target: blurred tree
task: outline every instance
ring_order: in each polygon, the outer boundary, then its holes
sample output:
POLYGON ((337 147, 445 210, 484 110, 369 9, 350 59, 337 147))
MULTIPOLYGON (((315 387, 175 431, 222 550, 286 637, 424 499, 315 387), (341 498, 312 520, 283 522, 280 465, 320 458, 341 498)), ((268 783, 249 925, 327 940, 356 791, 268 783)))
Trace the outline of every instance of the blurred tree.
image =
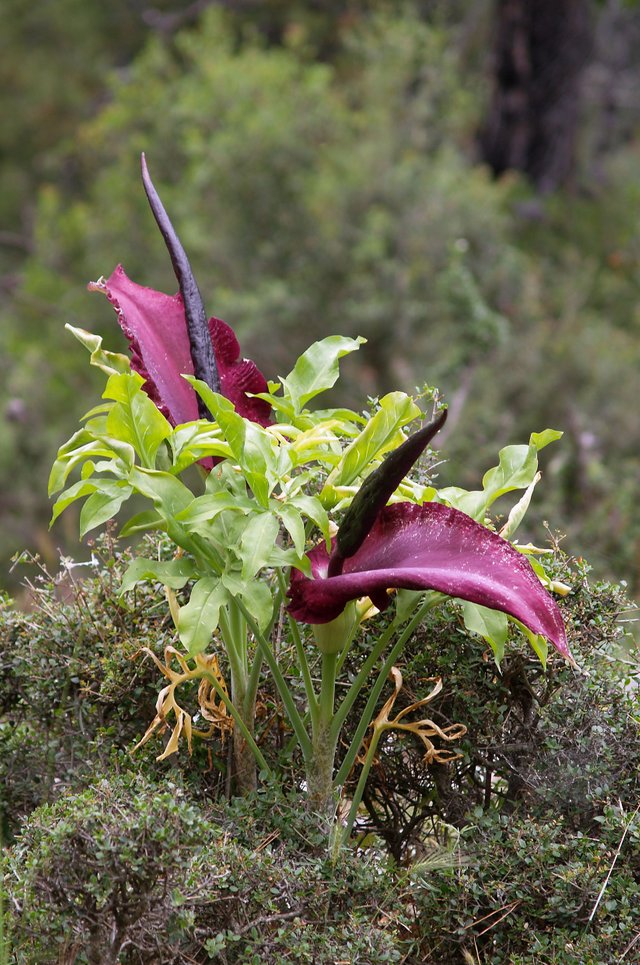
POLYGON ((524 172, 540 192, 546 193, 566 182, 574 169, 582 78, 592 45, 589 0, 497 0, 495 11, 495 27, 492 100, 480 140, 482 156, 497 176, 509 168, 524 172))

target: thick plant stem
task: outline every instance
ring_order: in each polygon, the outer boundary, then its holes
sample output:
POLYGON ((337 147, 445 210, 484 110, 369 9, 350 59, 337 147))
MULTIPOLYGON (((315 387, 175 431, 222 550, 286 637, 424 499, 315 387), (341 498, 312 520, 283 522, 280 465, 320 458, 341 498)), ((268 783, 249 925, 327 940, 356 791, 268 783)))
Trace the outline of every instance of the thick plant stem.
MULTIPOLYGON (((235 790, 239 796, 245 796, 257 789, 257 766, 253 748, 239 727, 234 727, 233 734, 233 763, 235 790)), ((243 721, 250 735, 254 739, 255 731, 255 695, 246 693, 241 697, 236 694, 235 699, 243 721)))
POLYGON ((330 832, 335 810, 335 798, 333 780, 333 775, 337 742, 332 733, 332 724, 335 693, 335 678, 338 655, 334 653, 324 653, 322 659, 322 680, 317 717, 312 726, 312 756, 307 771, 307 779, 310 809, 318 816, 327 833, 330 832))
POLYGON ((244 727, 235 726, 233 732, 233 775, 236 794, 243 797, 257 789, 257 768, 255 754, 247 735, 253 740, 255 733, 256 678, 251 681, 247 657, 247 627, 242 613, 230 604, 227 612, 220 610, 220 627, 226 646, 231 679, 231 698, 244 727))
POLYGON ((336 805, 333 782, 333 775, 336 746, 331 736, 329 727, 320 725, 314 734, 313 745, 313 755, 308 774, 308 797, 310 811, 319 816, 322 826, 329 832, 334 815, 336 805))

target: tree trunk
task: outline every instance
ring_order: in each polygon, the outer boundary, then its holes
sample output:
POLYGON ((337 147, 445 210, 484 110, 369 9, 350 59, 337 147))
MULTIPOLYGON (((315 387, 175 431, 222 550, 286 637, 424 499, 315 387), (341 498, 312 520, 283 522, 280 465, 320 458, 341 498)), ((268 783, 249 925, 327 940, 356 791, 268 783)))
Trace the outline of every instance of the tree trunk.
POLYGON ((523 171, 541 194, 551 191, 567 181, 574 170, 582 75, 591 50, 591 28, 588 0, 497 0, 493 71, 494 89, 486 123, 479 137, 482 158, 498 176, 508 169, 523 171))

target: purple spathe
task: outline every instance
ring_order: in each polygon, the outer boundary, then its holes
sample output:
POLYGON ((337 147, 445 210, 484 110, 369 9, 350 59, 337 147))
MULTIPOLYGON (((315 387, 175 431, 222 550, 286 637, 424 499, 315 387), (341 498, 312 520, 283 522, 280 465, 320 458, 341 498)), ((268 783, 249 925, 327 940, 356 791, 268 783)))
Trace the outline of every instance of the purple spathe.
POLYGON ((526 558, 507 541, 461 512, 437 503, 397 503, 382 509, 359 551, 344 562, 342 573, 328 577, 329 555, 323 543, 308 554, 312 572, 311 579, 296 569, 291 575, 289 611, 296 620, 313 624, 326 623, 336 618, 350 600, 368 595, 380 610, 390 603, 387 590, 394 588, 436 591, 507 613, 520 621, 532 631, 546 637, 564 657, 571 659, 559 606, 542 585, 526 558))

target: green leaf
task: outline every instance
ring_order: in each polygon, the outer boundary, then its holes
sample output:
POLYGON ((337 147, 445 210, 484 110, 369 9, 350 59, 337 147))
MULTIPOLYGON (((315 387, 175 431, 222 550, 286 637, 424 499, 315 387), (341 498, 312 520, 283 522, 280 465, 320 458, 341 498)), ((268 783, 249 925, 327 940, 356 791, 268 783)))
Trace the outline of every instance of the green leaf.
POLYGON ((404 589, 399 589, 395 595, 396 605, 396 613, 399 621, 404 622, 414 613, 420 600, 424 598, 425 594, 424 591, 404 589))
POLYGON ((291 373, 285 378, 281 379, 285 397, 290 399, 296 413, 300 412, 310 399, 333 386, 339 377, 339 360, 346 355, 357 350, 366 340, 360 337, 354 339, 337 336, 330 336, 322 340, 315 342, 297 361, 291 373))
POLYGON ((560 439, 565 434, 561 431, 548 428, 539 433, 532 433, 530 437, 530 445, 534 446, 538 451, 540 450, 549 444, 560 439))
POLYGON ((236 494, 223 491, 207 494, 194 498, 190 504, 184 510, 177 514, 177 518, 188 530, 197 528, 203 524, 209 523, 220 513, 227 510, 246 514, 256 510, 255 502, 245 496, 239 498, 236 494))
POLYGON ((190 490, 179 480, 171 474, 135 466, 129 474, 129 481, 138 493, 152 500, 157 510, 163 518, 172 520, 192 502, 194 498, 190 490))
POLYGON ((67 507, 77 500, 94 493, 96 489, 96 484, 92 481, 87 481, 83 479, 74 484, 70 487, 62 492, 53 505, 51 521, 49 525, 52 526, 55 521, 67 507))
POLYGON ((279 533, 279 521, 269 512, 256 514, 250 518, 241 538, 239 550, 242 561, 242 576, 244 580, 250 580, 268 563, 279 533))
POLYGON ((502 449, 499 454, 499 464, 486 472, 483 478, 483 490, 468 492, 453 486, 439 490, 439 498, 477 520, 482 521, 489 507, 501 496, 514 490, 528 488, 534 481, 538 468, 537 448, 533 445, 512 445, 502 449))
POLYGON ((330 525, 330 521, 327 513, 323 505, 317 497, 305 495, 304 493, 297 493, 286 501, 288 504, 298 510, 309 519, 313 521, 322 534, 326 542, 328 549, 331 542, 330 525))
POLYGON ((119 533, 120 538, 140 533, 163 528, 164 524, 163 518, 154 510, 146 510, 136 514, 132 517, 124 524, 119 533))
MULTIPOLYGON (((179 523, 186 533, 197 534, 205 539, 210 546, 215 547, 219 555, 228 560, 238 558, 240 543, 246 523, 246 514, 233 511, 223 511, 208 519, 196 520, 187 524, 179 523)), ((258 507, 254 504, 253 509, 257 511, 258 507)))
POLYGON ((85 423, 85 428, 91 428, 87 421, 99 416, 106 416, 113 406, 112 400, 107 402, 101 403, 93 407, 81 417, 81 421, 85 423))
POLYGON ((156 454, 161 442, 172 435, 172 427, 141 387, 142 382, 137 373, 111 375, 104 393, 104 397, 114 399, 117 403, 108 414, 106 426, 107 434, 133 446, 145 468, 154 468, 156 454))
POLYGON ((546 638, 533 632, 522 623, 514 618, 511 618, 513 623, 520 629, 527 639, 529 643, 541 662, 543 669, 546 669, 548 654, 548 643, 546 638))
POLYGON ((50 496, 63 488, 69 475, 75 467, 88 460, 101 456, 108 460, 108 466, 103 465, 100 471, 111 471, 115 475, 127 475, 135 460, 135 453, 133 447, 125 443, 95 435, 84 427, 75 433, 58 451, 57 457, 52 467, 49 479, 48 491, 50 496))
POLYGON ((300 513, 295 507, 286 503, 279 503, 275 500, 271 501, 272 510, 282 522, 285 528, 289 534, 294 545, 295 550, 298 557, 302 557, 304 553, 306 541, 305 526, 300 513))
POLYGON ((87 532, 101 525, 115 516, 124 502, 128 499, 132 492, 132 487, 124 481, 118 480, 95 480, 96 491, 87 499, 81 510, 79 524, 81 537, 85 536, 87 532))
POLYGON ((237 414, 231 402, 222 396, 214 392, 204 383, 190 377, 188 381, 192 384, 214 416, 230 447, 233 457, 240 466, 247 482, 261 506, 267 509, 269 496, 278 479, 281 469, 278 465, 276 440, 260 426, 237 414))
POLYGON ((512 508, 509 513, 507 521, 501 529, 499 534, 506 539, 511 539, 522 521, 528 509, 531 499, 534 490, 541 477, 541 473, 538 472, 524 493, 518 501, 512 508))
POLYGON ((508 634, 508 618, 505 613, 466 601, 461 601, 463 617, 466 628, 470 631, 479 634, 490 646, 494 654, 495 662, 499 666, 503 658, 508 634))
POLYGON ((391 392, 380 400, 380 407, 361 432, 345 450, 340 461, 330 474, 327 480, 326 486, 349 486, 388 451, 397 448, 406 439, 401 431, 402 427, 422 415, 421 411, 412 398, 402 392, 391 392))
POLYGON ((188 581, 196 576, 195 562, 186 556, 169 561, 161 561, 138 558, 132 561, 124 574, 120 588, 120 593, 123 594, 131 590, 138 582, 149 581, 155 581, 174 589, 180 589, 185 586, 188 581))
POLYGON ((66 324, 65 328, 75 336, 91 354, 90 364, 99 368, 110 375, 130 372, 130 360, 123 354, 115 353, 102 349, 102 338, 81 328, 66 324))
POLYGON ((327 421, 298 432, 293 438, 288 447, 292 461, 295 466, 306 465, 316 461, 325 466, 336 466, 340 458, 342 446, 335 430, 340 424, 332 421, 327 421))
POLYGON ((211 422, 199 421, 176 426, 168 439, 172 455, 173 473, 178 474, 189 466, 206 457, 218 457, 227 458, 232 455, 230 447, 224 439, 218 426, 211 422))
POLYGON ((102 394, 102 398, 121 403, 128 404, 134 392, 141 391, 144 384, 144 378, 136 371, 130 370, 124 373, 118 373, 111 375, 107 381, 105 388, 102 394))
POLYGON ((528 487, 532 482, 538 469, 537 451, 535 446, 513 445, 502 449, 499 454, 499 465, 488 471, 483 478, 483 488, 489 499, 489 505, 502 495, 515 489, 522 489, 528 487))
POLYGON ((231 597, 239 596, 257 623, 260 630, 265 631, 270 625, 272 620, 274 602, 272 594, 268 586, 264 581, 254 580, 244 580, 237 572, 229 571, 223 574, 221 578, 231 597))
POLYGON ((192 657, 205 650, 209 643, 213 632, 218 626, 220 608, 228 601, 228 591, 218 577, 206 577, 201 579, 194 585, 189 602, 180 608, 178 619, 178 630, 181 642, 192 657))
POLYGON ((293 405, 290 399, 285 399, 278 395, 273 394, 281 389, 281 384, 269 382, 272 392, 256 393, 256 397, 268 402, 271 406, 275 413, 280 413, 282 417, 279 422, 289 422, 294 419, 295 413, 293 405))
POLYGON ((311 565, 306 556, 298 554, 294 547, 285 548, 277 544, 274 544, 266 564, 271 568, 288 569, 292 566, 302 570, 307 575, 311 576, 311 565))

